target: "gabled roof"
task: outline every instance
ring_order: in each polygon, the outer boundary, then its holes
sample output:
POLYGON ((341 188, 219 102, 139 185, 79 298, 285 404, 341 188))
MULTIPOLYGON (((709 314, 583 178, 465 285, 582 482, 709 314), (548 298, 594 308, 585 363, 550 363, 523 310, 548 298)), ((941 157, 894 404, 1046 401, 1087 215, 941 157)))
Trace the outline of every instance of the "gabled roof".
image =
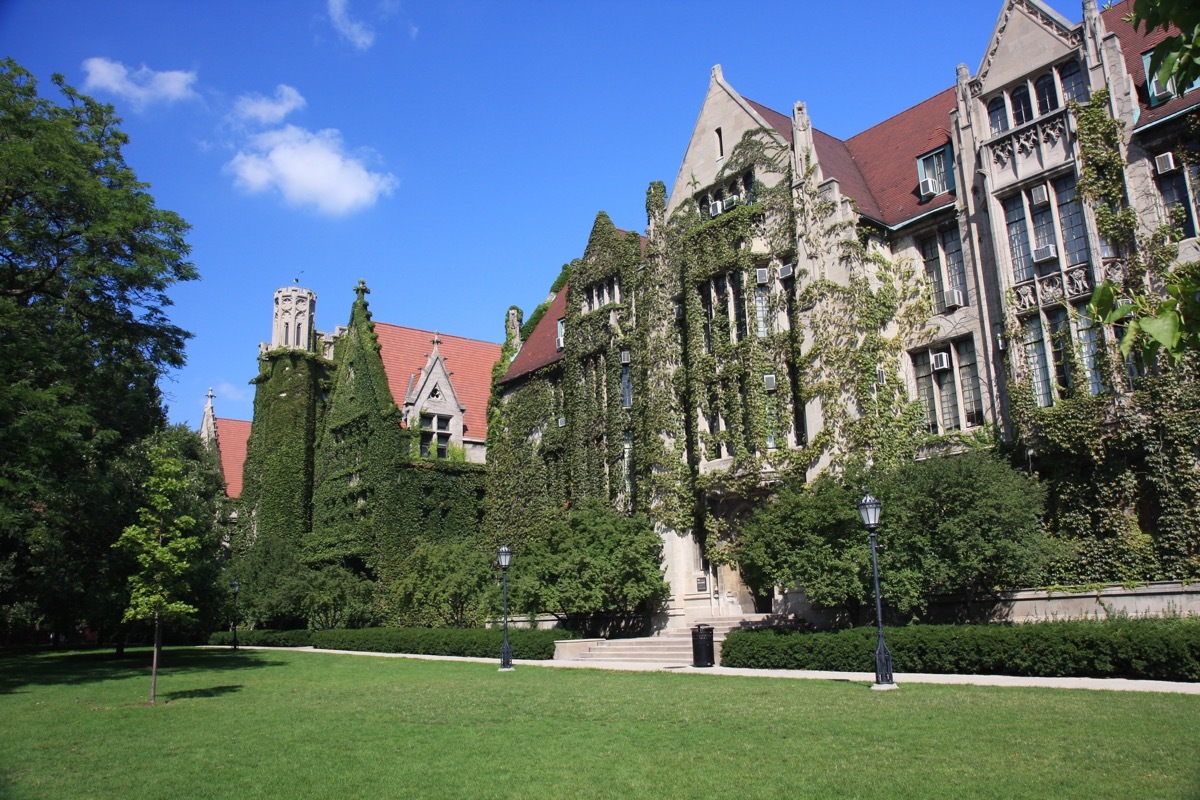
POLYGON ((565 317, 568 286, 564 285, 556 295, 511 364, 503 380, 506 383, 560 360, 563 353, 556 347, 557 329, 557 320, 565 317))
POLYGON ((381 356, 393 398, 402 404, 406 395, 410 379, 425 367, 433 348, 432 339, 439 338, 439 349, 452 380, 455 394, 466 409, 464 416, 464 437, 477 440, 487 439, 487 417, 486 412, 490 391, 492 368, 500 357, 501 345, 375 321, 375 333, 381 347, 381 356))
POLYGON ((783 137, 789 145, 793 145, 793 131, 790 117, 747 98, 743 98, 768 125, 783 137))
POLYGON ((226 489, 226 495, 233 499, 239 498, 243 487, 243 471, 251 429, 251 421, 214 417, 216 440, 216 445, 226 489))
POLYGON ((1182 96, 1177 95, 1164 103, 1151 107, 1142 55, 1173 34, 1158 27, 1148 35, 1143 32, 1144 26, 1136 28, 1124 19, 1133 9, 1133 0, 1125 0, 1111 8, 1101 12, 1105 27, 1110 32, 1116 34, 1120 41, 1126 68, 1137 89, 1137 99, 1141 112, 1134 129, 1139 129, 1200 104, 1200 90, 1194 90, 1182 96))

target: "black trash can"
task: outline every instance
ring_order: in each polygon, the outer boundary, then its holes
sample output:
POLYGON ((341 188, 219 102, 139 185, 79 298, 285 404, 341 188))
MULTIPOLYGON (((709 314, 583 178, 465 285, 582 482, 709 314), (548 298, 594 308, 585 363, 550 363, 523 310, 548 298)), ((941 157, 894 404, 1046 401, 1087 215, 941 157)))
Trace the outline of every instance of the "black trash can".
POLYGON ((714 667, 714 636, 713 629, 710 625, 699 624, 692 629, 693 667, 714 667))

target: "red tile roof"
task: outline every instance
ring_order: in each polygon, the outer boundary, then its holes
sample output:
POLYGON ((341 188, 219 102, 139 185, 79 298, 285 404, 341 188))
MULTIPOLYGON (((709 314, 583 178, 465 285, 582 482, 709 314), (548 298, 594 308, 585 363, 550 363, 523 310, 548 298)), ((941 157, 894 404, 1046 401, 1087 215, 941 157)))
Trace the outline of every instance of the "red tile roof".
MULTIPOLYGON (((951 125, 950 114, 956 107, 955 91, 952 87, 846 140, 846 144, 878 208, 878 221, 892 227, 933 210, 954 203, 954 193, 941 194, 925 201, 920 193, 916 158, 951 142, 951 125)), ((860 201, 860 210, 866 213, 864 202, 860 201)))
POLYGON ((446 368, 451 375, 454 391, 459 401, 466 409, 464 416, 464 434, 466 438, 482 440, 487 436, 487 407, 491 384, 491 370, 500 357, 502 345, 385 323, 375 322, 375 332, 381 347, 381 355, 393 399, 402 407, 412 376, 419 375, 426 364, 433 347, 432 341, 436 334, 439 340, 439 351, 445 360, 446 368))
POLYGON ((1173 27, 1170 32, 1157 28, 1148 35, 1144 31, 1144 25, 1135 28, 1123 18, 1133 11, 1133 0, 1126 0, 1101 13, 1106 29, 1117 35, 1120 40, 1126 68, 1135 84, 1141 112, 1134 129, 1138 129, 1200 104, 1200 91, 1193 91, 1181 96, 1176 96, 1164 103, 1151 108, 1142 56, 1176 31, 1173 27))
POLYGON ((565 317, 568 286, 564 285, 557 294, 511 364, 503 380, 508 382, 562 359, 562 352, 556 347, 557 329, 557 320, 565 317))
MULTIPOLYGON (((893 227, 915 217, 955 202, 952 192, 923 201, 918 185, 917 158, 950 141, 950 114, 956 103, 952 87, 844 141, 813 128, 814 149, 824 179, 838 179, 842 194, 854 199, 861 214, 893 227)), ((790 144, 793 140, 791 122, 787 116, 748 99, 748 103, 790 144)))
POLYGON ((215 421, 216 441, 222 472, 225 480, 227 496, 233 499, 239 498, 243 487, 243 468, 247 451, 247 445, 251 431, 251 422, 217 417, 215 421))

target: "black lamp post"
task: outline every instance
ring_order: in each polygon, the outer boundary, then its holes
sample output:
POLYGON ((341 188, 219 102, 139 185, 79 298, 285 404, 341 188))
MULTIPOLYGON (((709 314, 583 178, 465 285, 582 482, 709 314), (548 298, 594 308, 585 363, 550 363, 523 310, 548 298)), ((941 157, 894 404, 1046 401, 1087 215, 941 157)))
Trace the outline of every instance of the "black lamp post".
POLYGON ((893 680, 891 655, 885 643, 882 616, 882 610, 877 553, 877 533, 882 506, 882 502, 868 493, 858 502, 858 510, 864 526, 868 529, 870 538, 878 635, 878 641, 875 656, 876 665, 874 689, 882 690, 898 688, 893 680))
POLYGON ((509 642, 508 633, 507 584, 507 570, 511 562, 513 552, 505 545, 498 550, 498 561, 502 570, 503 590, 503 622, 504 626, 503 641, 501 651, 501 671, 509 671, 513 670, 511 648, 509 642))
POLYGON ((237 602, 240 589, 240 583, 235 579, 231 581, 230 586, 233 593, 233 637, 232 650, 238 650, 238 623, 237 602))

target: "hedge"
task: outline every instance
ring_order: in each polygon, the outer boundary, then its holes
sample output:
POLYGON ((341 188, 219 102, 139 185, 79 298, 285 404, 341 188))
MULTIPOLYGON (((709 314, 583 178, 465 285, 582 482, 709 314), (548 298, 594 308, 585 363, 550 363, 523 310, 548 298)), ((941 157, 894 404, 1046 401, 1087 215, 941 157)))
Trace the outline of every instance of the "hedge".
MULTIPOLYGON (((1063 621, 1009 625, 917 625, 884 629, 896 672, 1083 677, 1200 681, 1200 618, 1132 618, 1095 621, 1063 621)), ((876 635, 875 628, 856 628, 833 633, 814 633, 775 628, 731 632, 721 647, 721 664, 728 667, 873 672, 876 635)))
MULTIPOLYGON (((264 629, 260 630, 238 630, 238 645, 255 646, 288 647, 304 647, 312 644, 311 637, 313 632, 308 629, 279 631, 264 629)), ((211 634, 207 642, 211 645, 232 645, 233 641, 232 632, 223 630, 211 634)))
MULTIPOLYGON (((503 634, 500 628, 368 628, 364 629, 337 629, 312 632, 312 645, 320 649, 455 656, 464 657, 499 658, 503 634)), ((578 634, 563 630, 509 629, 509 639, 514 659, 549 660, 553 658, 555 640, 577 638, 578 634)))

